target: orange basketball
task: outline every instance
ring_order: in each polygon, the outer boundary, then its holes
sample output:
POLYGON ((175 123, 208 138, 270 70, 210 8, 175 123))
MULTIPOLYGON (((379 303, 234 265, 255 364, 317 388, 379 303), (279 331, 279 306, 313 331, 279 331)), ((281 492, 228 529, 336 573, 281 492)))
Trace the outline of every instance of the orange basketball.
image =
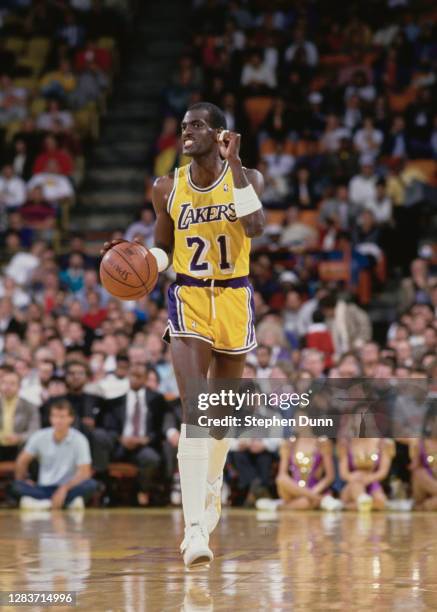
POLYGON ((118 298, 125 300, 136 300, 151 292, 156 284, 158 277, 158 271, 156 259, 144 246, 134 242, 123 241, 109 249, 102 258, 100 266, 100 275, 101 283, 109 293, 118 298))

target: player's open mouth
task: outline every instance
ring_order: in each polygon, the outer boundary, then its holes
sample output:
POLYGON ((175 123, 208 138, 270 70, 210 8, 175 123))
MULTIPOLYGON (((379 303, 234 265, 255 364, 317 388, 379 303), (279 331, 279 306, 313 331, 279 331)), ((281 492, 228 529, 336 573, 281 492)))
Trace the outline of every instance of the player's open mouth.
POLYGON ((189 148, 187 147, 191 147, 194 143, 194 140, 190 139, 186 139, 188 140, 184 140, 184 147, 189 148))

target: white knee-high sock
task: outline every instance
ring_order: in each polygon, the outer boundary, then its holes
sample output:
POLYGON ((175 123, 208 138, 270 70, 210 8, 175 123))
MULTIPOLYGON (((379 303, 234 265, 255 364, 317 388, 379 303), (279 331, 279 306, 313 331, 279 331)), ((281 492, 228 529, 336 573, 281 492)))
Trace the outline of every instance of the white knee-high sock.
POLYGON ((178 457, 182 502, 185 524, 187 526, 194 523, 199 523, 203 524, 205 512, 206 492, 206 487, 208 468, 208 439, 200 437, 198 438, 187 438, 186 433, 186 425, 182 424, 178 447, 178 457))
POLYGON ((226 459, 230 444, 230 439, 226 438, 219 440, 212 438, 208 438, 208 482, 212 484, 223 472, 226 459))

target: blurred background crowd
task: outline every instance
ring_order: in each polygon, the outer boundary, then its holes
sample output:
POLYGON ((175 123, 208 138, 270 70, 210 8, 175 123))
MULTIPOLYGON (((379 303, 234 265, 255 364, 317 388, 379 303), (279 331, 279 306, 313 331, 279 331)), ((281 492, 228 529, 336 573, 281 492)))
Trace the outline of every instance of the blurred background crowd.
MULTIPOLYGON (((305 379, 357 377, 420 379, 428 384, 428 403, 435 398, 437 373, 437 231, 436 8, 430 0, 373 0, 336 6, 316 0, 273 1, 196 0, 184 8, 188 36, 161 93, 154 135, 142 160, 145 177, 144 204, 115 231, 101 227, 102 237, 140 239, 147 247, 153 244, 154 215, 150 197, 153 179, 186 162, 181 155, 178 137, 180 120, 189 104, 206 99, 224 108, 229 129, 242 132, 242 161, 262 171, 267 185, 263 199, 268 221, 265 235, 253 242, 251 277, 254 286, 258 348, 248 355, 246 377, 286 379, 297 390, 305 379)), ((178 393, 167 346, 160 340, 167 321, 166 292, 173 273, 163 274, 152 294, 136 302, 121 302, 109 296, 98 282, 98 252, 85 224, 72 234, 70 216, 104 129, 104 118, 129 62, 129 36, 135 29, 133 14, 147 21, 146 9, 133 2, 89 0, 7 0, 0 8, 0 130, 1 152, 0 205, 0 467, 3 485, 12 479, 15 457, 33 432, 50 424, 51 405, 66 396, 75 411, 71 424, 85 435, 91 450, 94 477, 101 483, 96 503, 179 503, 176 454, 180 416, 178 393)), ((275 483, 280 454, 278 444, 259 440, 234 446, 228 462, 226 495, 233 503, 253 505, 257 497, 284 492, 284 482, 275 483)), ((399 439, 394 446, 361 449, 365 454, 391 458, 378 477, 391 496, 412 496, 411 472, 422 468, 431 480, 427 495, 437 497, 437 448, 399 439), (421 457, 436 457, 430 473, 421 457)), ((348 478, 338 450, 334 464, 336 492, 348 478)), ((398 410, 413 411, 419 399, 408 397, 398 410)), ((420 426, 424 437, 437 434, 425 419, 420 426)), ((323 456, 334 455, 334 449, 323 446, 323 456)), ((364 469, 378 472, 372 460, 364 469)), ((319 446, 299 452, 320 453, 319 446)))

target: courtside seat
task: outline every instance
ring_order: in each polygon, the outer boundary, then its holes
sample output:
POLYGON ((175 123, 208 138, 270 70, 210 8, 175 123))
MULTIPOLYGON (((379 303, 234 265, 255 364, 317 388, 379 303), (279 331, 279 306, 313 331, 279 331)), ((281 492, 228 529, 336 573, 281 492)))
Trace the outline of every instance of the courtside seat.
POLYGON ((108 472, 111 477, 120 479, 127 478, 129 479, 136 478, 138 474, 138 468, 134 465, 128 463, 120 462, 115 462, 109 464, 108 472))
POLYGON ((255 130, 262 124, 272 107, 273 102, 273 98, 269 96, 258 96, 256 97, 251 97, 246 99, 244 103, 245 110, 250 122, 252 129, 255 130))
POLYGON ((109 463, 108 471, 111 482, 110 488, 111 490, 111 496, 115 499, 122 505, 131 505, 134 498, 136 487, 136 481, 138 474, 138 468, 134 465, 127 463, 119 462, 109 463))

